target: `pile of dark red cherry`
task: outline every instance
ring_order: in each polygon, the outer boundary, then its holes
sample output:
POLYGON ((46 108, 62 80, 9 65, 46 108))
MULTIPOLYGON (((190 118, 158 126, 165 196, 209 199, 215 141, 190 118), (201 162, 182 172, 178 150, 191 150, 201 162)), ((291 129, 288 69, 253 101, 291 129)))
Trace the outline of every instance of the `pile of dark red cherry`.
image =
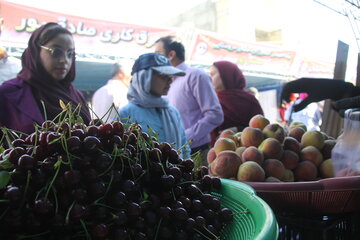
POLYGON ((99 239, 160 240, 164 239, 183 240, 218 239, 222 229, 234 217, 231 210, 221 206, 220 200, 210 193, 220 190, 221 182, 219 178, 209 176, 206 166, 195 169, 193 160, 180 158, 179 154, 169 143, 161 142, 142 131, 141 126, 137 124, 126 125, 121 122, 104 123, 92 122, 87 126, 81 123, 70 124, 66 122, 56 123, 47 120, 30 135, 17 135, 4 133, 0 143, 0 239, 99 239))

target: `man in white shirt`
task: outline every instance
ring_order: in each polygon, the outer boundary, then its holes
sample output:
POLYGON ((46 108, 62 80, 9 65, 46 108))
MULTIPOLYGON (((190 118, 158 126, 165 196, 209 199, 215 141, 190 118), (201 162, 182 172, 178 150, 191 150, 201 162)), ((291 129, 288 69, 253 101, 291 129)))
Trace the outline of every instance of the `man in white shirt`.
POLYGON ((110 122, 118 117, 117 110, 128 103, 127 96, 129 80, 129 77, 123 67, 123 66, 116 62, 113 67, 112 78, 108 80, 107 84, 98 89, 94 94, 92 98, 92 102, 93 118, 101 118, 105 122, 110 122))
POLYGON ((303 109, 297 112, 293 111, 293 106, 298 104, 303 101, 303 100, 306 96, 307 95, 301 93, 298 99, 295 100, 285 112, 285 120, 290 124, 293 122, 300 122, 306 125, 308 131, 309 130, 316 130, 320 131, 320 127, 322 122, 322 112, 320 107, 321 103, 315 102, 313 102, 309 104, 303 109))
POLYGON ((1 47, 0 48, 0 84, 1 84, 5 81, 16 77, 16 76, 21 69, 21 60, 14 57, 8 56, 5 49, 1 47))
MULTIPOLYGON (((14 57, 8 56, 7 52, 6 52, 5 48, 1 47, 0 48, 0 85, 5 81, 16 77, 16 76, 21 69, 22 65, 21 64, 21 60, 14 57)), ((0 15, 0 37, 3 26, 3 19, 0 15)))

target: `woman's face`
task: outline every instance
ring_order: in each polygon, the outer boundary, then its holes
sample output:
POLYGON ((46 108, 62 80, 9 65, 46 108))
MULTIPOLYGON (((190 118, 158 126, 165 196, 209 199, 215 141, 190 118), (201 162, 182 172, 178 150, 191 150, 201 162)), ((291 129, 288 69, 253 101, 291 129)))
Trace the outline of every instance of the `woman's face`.
POLYGON ((153 72, 153 76, 152 77, 150 93, 154 95, 159 97, 167 94, 170 88, 170 85, 172 81, 172 76, 168 75, 163 75, 156 72, 153 72))
POLYGON ((43 65, 46 71, 57 81, 63 80, 68 74, 73 63, 73 57, 75 54, 74 42, 72 36, 68 34, 59 34, 53 39, 45 44, 41 46, 40 54, 40 58, 43 65))
POLYGON ((222 81, 221 78, 220 74, 216 66, 212 65, 210 68, 210 73, 209 71, 212 81, 213 87, 216 92, 219 91, 221 91, 225 89, 222 81))

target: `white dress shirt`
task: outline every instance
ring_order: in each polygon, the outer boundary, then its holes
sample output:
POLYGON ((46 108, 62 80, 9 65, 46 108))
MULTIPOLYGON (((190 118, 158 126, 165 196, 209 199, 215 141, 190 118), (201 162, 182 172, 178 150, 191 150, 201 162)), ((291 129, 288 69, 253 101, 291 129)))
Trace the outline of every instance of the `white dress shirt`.
POLYGON ((15 78, 21 69, 21 60, 14 57, 9 57, 5 59, 0 59, 0 84, 5 81, 10 79, 15 78))
POLYGON ((127 96, 128 88, 122 81, 112 79, 107 82, 107 84, 97 90, 94 94, 92 98, 92 111, 93 109, 92 118, 101 118, 105 122, 110 122, 118 117, 117 110, 124 106, 128 103, 127 96), (111 109, 111 113, 109 110, 111 108, 112 104, 116 107, 111 109))

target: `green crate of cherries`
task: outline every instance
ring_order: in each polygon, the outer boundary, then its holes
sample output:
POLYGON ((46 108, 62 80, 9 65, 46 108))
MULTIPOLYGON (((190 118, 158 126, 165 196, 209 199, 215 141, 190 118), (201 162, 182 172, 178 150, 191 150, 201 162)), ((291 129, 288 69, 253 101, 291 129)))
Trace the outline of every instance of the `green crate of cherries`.
POLYGON ((231 210, 222 206, 220 200, 210 193, 222 186, 219 178, 209 176, 206 166, 195 170, 193 160, 180 158, 179 154, 169 143, 163 142, 159 143, 156 137, 151 137, 137 124, 126 125, 119 121, 110 123, 92 122, 88 126, 78 121, 65 119, 56 123, 52 121, 45 122, 29 135, 19 133, 3 128, 0 143, 0 239, 122 239, 141 240, 171 239, 178 240, 217 239, 225 225, 234 218, 231 210))

